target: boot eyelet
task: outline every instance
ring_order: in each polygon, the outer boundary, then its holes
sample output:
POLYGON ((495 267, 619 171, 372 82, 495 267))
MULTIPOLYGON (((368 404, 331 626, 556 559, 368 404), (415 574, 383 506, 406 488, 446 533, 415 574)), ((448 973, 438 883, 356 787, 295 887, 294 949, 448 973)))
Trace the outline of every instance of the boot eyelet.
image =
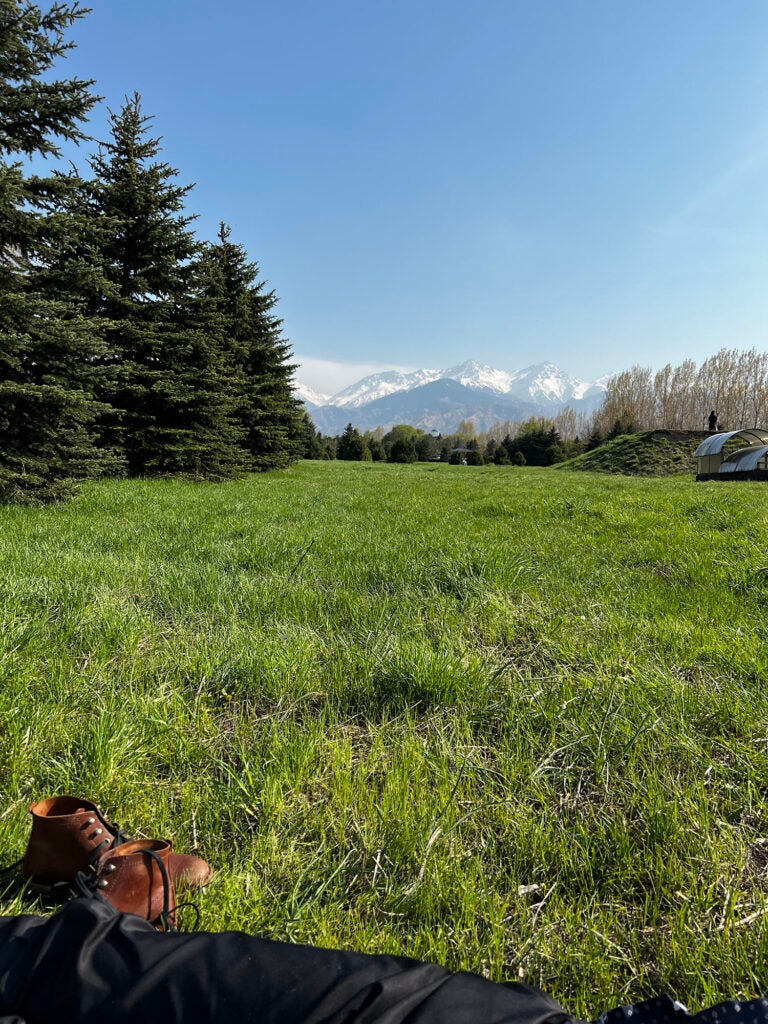
POLYGON ((91 825, 95 823, 96 819, 92 817, 88 817, 86 824, 91 825))
POLYGON ((105 880, 100 880, 97 884, 97 888, 102 889, 103 889, 107 888, 109 883, 105 880))
POLYGON ((97 828, 94 834, 96 835, 100 835, 103 833, 103 829, 101 828, 97 828))
POLYGON ((105 872, 107 873, 111 873, 115 871, 115 865, 111 863, 109 863, 105 868, 105 872))

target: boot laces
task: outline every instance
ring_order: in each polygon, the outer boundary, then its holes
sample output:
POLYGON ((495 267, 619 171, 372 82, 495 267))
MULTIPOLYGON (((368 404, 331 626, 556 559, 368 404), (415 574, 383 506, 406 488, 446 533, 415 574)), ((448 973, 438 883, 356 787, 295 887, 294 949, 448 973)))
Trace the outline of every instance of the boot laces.
MULTIPOLYGON (((109 834, 92 852, 81 871, 95 873, 97 869, 96 864, 99 859, 107 849, 113 849, 131 840, 130 836, 115 823, 108 823, 99 813, 98 818, 109 834)), ((19 868, 25 862, 23 857, 9 865, 0 867, 0 877, 9 874, 19 868)), ((68 882, 53 883, 52 889, 66 889, 70 887, 68 882)))
MULTIPOLYGON (((192 929, 196 928, 199 921, 199 911, 195 905, 187 902, 170 907, 170 896, 171 888, 169 876, 164 862, 157 852, 150 849, 144 849, 140 852, 147 855, 156 863, 160 873, 163 889, 163 908, 155 920, 161 923, 163 932, 175 932, 179 930, 174 923, 173 916, 181 907, 191 907, 195 910, 196 919, 192 929)), ((99 899, 109 904, 98 888, 97 878, 99 871, 96 861, 92 858, 93 864, 77 873, 74 884, 80 896, 90 899, 99 899)))
POLYGON ((114 849, 127 842, 131 839, 117 824, 110 824, 100 817, 100 819, 110 835, 97 845, 91 853, 87 862, 81 870, 81 872, 88 872, 95 874, 98 869, 98 862, 103 854, 108 850, 114 849))

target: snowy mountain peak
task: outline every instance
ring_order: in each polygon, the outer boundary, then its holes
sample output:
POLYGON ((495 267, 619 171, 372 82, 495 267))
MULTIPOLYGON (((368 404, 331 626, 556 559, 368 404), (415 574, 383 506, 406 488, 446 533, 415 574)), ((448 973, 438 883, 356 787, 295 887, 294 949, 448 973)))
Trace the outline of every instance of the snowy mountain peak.
MULTIPOLYGON (((361 410, 377 401, 399 393, 403 395, 436 381, 449 380, 472 392, 478 392, 477 402, 481 404, 493 396, 529 409, 539 408, 541 415, 550 415, 569 403, 578 402, 580 407, 596 408, 605 390, 605 378, 591 382, 573 378, 552 363, 547 361, 515 371, 500 370, 471 359, 456 366, 441 370, 421 369, 410 372, 391 370, 369 375, 331 396, 320 394, 300 385, 295 386, 298 397, 315 407, 322 406, 336 415, 342 412, 347 416, 351 410, 361 410)), ((467 415, 471 417, 471 407, 477 404, 469 398, 467 415)))
POLYGON ((594 385, 571 377, 551 362, 532 365, 518 371, 508 371, 496 369, 471 359, 457 366, 443 371, 441 376, 456 380, 469 388, 485 388, 501 395, 506 395, 542 405, 561 405, 569 401, 583 397, 594 385))
POLYGON ((545 362, 527 367, 515 374, 510 393, 518 397, 524 397, 539 404, 561 405, 569 401, 582 398, 593 385, 571 377, 551 362, 545 362))
POLYGON ((330 403, 331 396, 316 391, 300 383, 295 383, 294 388, 295 394, 302 402, 309 403, 316 406, 322 406, 330 403))
POLYGON ((468 376, 475 375, 493 369, 473 359, 469 359, 455 367, 448 369, 442 371, 444 376, 454 380, 458 375, 468 376))
POLYGON ((335 394, 330 400, 331 404, 347 408, 356 408, 396 392, 409 390, 437 379, 442 375, 439 371, 425 370, 418 370, 411 373, 404 373, 392 370, 367 376, 335 394))
POLYGON ((473 388, 487 388, 499 394, 505 394, 509 392, 513 375, 506 371, 496 369, 473 360, 469 360, 459 365, 442 371, 442 376, 457 381, 465 386, 473 388))

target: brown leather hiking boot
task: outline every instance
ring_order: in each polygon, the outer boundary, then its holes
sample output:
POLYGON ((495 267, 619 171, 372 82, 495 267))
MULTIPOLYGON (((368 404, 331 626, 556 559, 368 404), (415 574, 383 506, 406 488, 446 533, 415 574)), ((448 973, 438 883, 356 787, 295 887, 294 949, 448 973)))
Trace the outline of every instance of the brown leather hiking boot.
POLYGON ((79 872, 74 883, 82 895, 88 897, 98 896, 110 903, 117 911, 137 915, 166 930, 175 930, 176 899, 173 881, 170 875, 169 866, 172 855, 170 842, 162 840, 133 840, 107 851, 93 866, 93 871, 79 872))
MULTIPOLYGON (((71 887, 78 872, 91 868, 108 852, 116 851, 131 840, 119 827, 106 821, 96 804, 88 800, 69 796, 48 798, 29 807, 33 819, 31 835, 23 861, 22 871, 34 887, 46 891, 71 887)), ((213 874, 209 866, 203 859, 194 856, 172 853, 169 845, 167 871, 174 886, 198 887, 207 884, 213 874)))

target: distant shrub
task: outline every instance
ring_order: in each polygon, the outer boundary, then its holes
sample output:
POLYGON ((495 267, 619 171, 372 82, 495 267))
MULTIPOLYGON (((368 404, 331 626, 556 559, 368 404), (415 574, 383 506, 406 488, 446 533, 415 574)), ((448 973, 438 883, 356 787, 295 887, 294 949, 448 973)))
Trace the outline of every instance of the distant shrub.
POLYGON ((396 463, 412 463, 418 461, 418 455, 413 438, 409 438, 401 437, 394 442, 390 450, 389 461, 396 463))

